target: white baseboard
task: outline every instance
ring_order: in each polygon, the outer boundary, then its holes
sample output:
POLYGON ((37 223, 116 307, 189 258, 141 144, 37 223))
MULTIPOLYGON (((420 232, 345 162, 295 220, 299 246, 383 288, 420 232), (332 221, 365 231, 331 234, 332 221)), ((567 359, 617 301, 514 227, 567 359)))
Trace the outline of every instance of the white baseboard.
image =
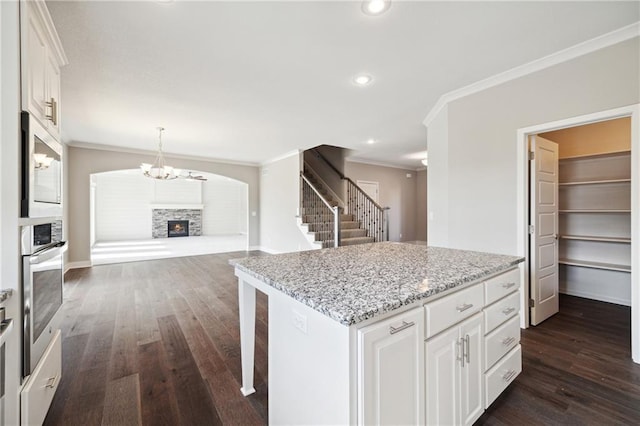
POLYGON ((559 288, 559 292, 562 294, 566 294, 572 296, 580 297, 589 299, 627 306, 631 306, 631 301, 626 299, 618 298, 605 295, 601 294, 597 294, 589 292, 570 290, 559 288))
POLYGON ((259 246, 250 246, 249 249, 251 251, 261 251, 265 252, 269 254, 280 254, 284 252, 280 251, 268 248, 269 247, 259 246))
POLYGON ((71 269, 83 268, 92 266, 92 262, 90 261, 78 261, 74 262, 69 262, 65 263, 64 273, 68 272, 71 269))

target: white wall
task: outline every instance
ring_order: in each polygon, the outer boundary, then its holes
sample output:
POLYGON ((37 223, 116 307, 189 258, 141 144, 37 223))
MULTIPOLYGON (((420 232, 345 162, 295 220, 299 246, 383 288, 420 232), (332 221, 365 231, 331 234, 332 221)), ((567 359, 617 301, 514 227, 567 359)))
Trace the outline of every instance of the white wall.
POLYGON ((517 129, 533 125, 638 103, 640 99, 639 64, 639 39, 635 38, 451 102, 436 118, 429 127, 428 138, 429 157, 428 178, 429 211, 435 216, 429 224, 429 242, 435 245, 512 254, 517 253, 517 154, 517 129))
POLYGON ((202 184, 202 203, 204 204, 203 217, 203 235, 213 235, 246 234, 248 221, 247 213, 247 185, 237 181, 221 176, 216 176, 210 175, 207 182, 202 184))
POLYGON ((429 126, 427 134, 429 159, 429 164, 427 168, 427 176, 428 234, 428 244, 434 246, 449 247, 449 204, 448 193, 449 179, 448 164, 449 160, 448 141, 448 109, 446 105, 429 126))
POLYGON ((302 153, 296 153, 285 158, 261 166, 260 181, 260 243, 263 250, 270 252, 288 252, 311 249, 313 248, 297 226, 296 217, 299 208, 300 188, 300 172, 302 168, 302 153))
POLYGON ((96 185, 96 241, 128 240, 152 238, 152 204, 203 204, 202 227, 202 235, 217 235, 246 234, 248 230, 248 213, 247 208, 248 184, 222 176, 206 173, 207 181, 194 181, 180 180, 162 181, 146 178, 137 170, 124 170, 91 175, 96 185))
POLYGON ((155 182, 139 174, 135 175, 127 171, 103 173, 94 175, 96 185, 95 190, 96 201, 95 210, 95 230, 97 242, 104 241, 148 239, 152 238, 151 202, 154 202, 155 182))
POLYGON ((20 161, 19 148, 20 144, 19 121, 20 102, 19 57, 18 2, 1 1, 0 6, 0 85, 1 89, 0 94, 0 221, 3 225, 0 229, 0 289, 13 289, 15 295, 5 302, 6 316, 15 320, 13 330, 5 334, 6 341, 5 345, 6 357, 5 367, 6 381, 4 409, 0 411, 0 423, 10 425, 19 424, 19 399, 20 345, 20 295, 18 294, 20 278, 20 260, 18 230, 19 202, 19 174, 18 165, 20 161))

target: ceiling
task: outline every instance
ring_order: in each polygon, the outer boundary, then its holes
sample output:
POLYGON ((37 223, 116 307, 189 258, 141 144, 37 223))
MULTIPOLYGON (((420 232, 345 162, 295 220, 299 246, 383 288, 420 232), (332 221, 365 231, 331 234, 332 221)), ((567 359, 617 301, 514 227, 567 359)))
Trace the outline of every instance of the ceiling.
POLYGON ((350 148, 353 156, 362 160, 418 168, 426 149, 426 129, 421 122, 443 94, 633 23, 640 20, 639 2, 436 2, 394 1, 386 14, 371 17, 362 13, 360 1, 212 2, 174 1, 131 2, 57 1, 46 2, 70 63, 62 69, 63 111, 63 140, 70 144, 94 144, 150 150, 157 149, 157 126, 165 126, 163 140, 165 152, 248 163, 261 163, 295 150, 326 144, 350 148), (367 87, 357 87, 351 80, 359 72, 369 73, 375 80, 367 87), (377 143, 365 143, 372 137, 377 143))

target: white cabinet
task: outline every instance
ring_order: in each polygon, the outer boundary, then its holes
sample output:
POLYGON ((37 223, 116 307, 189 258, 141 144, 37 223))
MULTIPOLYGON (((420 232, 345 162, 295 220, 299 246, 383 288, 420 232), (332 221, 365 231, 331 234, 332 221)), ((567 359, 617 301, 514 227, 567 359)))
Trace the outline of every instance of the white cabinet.
POLYGON ((488 408, 495 399, 518 375, 522 370, 519 321, 520 293, 520 269, 514 269, 486 281, 484 285, 487 302, 483 310, 484 322, 484 363, 483 367, 484 375, 484 407, 488 408))
POLYGON ((22 109, 27 111, 43 125, 57 141, 60 136, 60 67, 66 64, 67 60, 47 9, 43 1, 20 1, 21 29, 21 49, 22 109))
POLYGON ((463 322, 428 340, 425 345, 426 379, 426 420, 428 425, 455 424, 471 424, 480 417, 483 411, 483 376, 482 357, 483 339, 482 314, 478 313, 463 322))
POLYGON ((358 424, 424 424, 424 372, 423 368, 424 352, 424 316, 421 308, 416 308, 358 330, 358 352, 359 356, 358 381, 358 424))

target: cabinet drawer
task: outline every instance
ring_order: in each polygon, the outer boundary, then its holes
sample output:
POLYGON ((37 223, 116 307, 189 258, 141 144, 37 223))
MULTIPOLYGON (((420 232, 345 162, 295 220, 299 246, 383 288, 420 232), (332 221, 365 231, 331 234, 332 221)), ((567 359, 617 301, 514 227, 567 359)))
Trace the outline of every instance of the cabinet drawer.
POLYGON ((60 330, 57 330, 51 342, 44 353, 40 361, 31 375, 21 393, 21 403, 22 425, 42 425, 61 378, 62 367, 61 360, 62 356, 61 343, 61 335, 60 330))
POLYGON ((521 346, 517 345, 512 351, 495 366, 486 373, 485 384, 485 393, 486 397, 485 404, 485 408, 488 408, 491 404, 518 375, 522 370, 521 346))
POLYGON ((520 292, 516 292, 486 308, 485 309, 485 333, 488 333, 492 331, 498 326, 518 314, 520 305, 520 292))
POLYGON ((516 268, 501 274, 486 281, 484 285, 485 289, 485 303, 488 305, 519 289, 520 285, 520 268, 516 268))
POLYGON ((482 283, 473 286, 457 292, 425 305, 426 317, 426 337, 429 338, 457 323, 462 320, 471 316, 482 309, 484 299, 482 283))
POLYGON ((516 316, 511 319, 488 335, 485 340, 485 371, 487 370, 520 342, 520 336, 519 317, 516 316))

